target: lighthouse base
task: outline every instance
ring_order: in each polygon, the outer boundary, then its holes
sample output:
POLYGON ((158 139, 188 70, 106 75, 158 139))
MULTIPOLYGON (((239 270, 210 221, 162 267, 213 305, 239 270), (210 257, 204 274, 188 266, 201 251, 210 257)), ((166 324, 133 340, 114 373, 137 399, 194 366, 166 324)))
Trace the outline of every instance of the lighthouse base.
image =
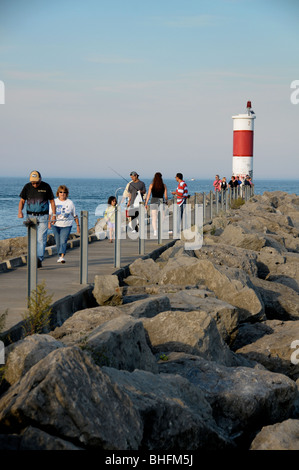
POLYGON ((238 176, 243 180, 248 174, 252 179, 253 177, 253 158, 251 157, 244 157, 246 156, 238 157, 234 156, 233 158, 232 167, 232 175, 234 176, 238 176))

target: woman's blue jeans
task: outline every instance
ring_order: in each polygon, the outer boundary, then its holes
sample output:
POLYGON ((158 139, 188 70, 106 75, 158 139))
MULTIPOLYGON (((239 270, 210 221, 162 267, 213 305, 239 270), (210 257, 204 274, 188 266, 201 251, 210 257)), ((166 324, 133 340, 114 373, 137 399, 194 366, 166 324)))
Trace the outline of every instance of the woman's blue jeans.
POLYGON ((56 244, 57 250, 57 254, 61 255, 66 253, 67 243, 69 235, 71 231, 72 226, 62 227, 57 226, 53 225, 52 227, 56 244))

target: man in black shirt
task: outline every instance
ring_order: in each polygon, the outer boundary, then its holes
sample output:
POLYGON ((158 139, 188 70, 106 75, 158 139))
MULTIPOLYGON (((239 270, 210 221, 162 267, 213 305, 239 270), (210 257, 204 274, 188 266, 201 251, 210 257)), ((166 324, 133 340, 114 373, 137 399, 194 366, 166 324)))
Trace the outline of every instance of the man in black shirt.
POLYGON ((49 203, 51 204, 53 215, 53 221, 56 220, 56 210, 53 192, 49 184, 43 181, 42 182, 41 174, 37 171, 32 171, 30 174, 30 182, 25 185, 20 193, 20 197, 18 217, 23 219, 23 209, 26 201, 27 205, 27 218, 36 218, 38 222, 37 229, 37 255, 38 267, 41 267, 44 256, 47 239, 47 234, 49 211, 49 203))

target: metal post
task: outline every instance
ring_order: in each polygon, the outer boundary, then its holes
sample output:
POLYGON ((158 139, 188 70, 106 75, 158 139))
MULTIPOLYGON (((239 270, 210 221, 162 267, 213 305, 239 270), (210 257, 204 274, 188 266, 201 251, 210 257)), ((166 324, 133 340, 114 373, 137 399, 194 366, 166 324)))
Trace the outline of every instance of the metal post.
POLYGON ((28 303, 30 298, 32 291, 36 291, 37 287, 37 218, 31 220, 28 226, 28 244, 27 267, 28 291, 28 303))
POLYGON ((114 256, 114 267, 120 268, 121 250, 121 246, 120 242, 121 238, 121 207, 122 206, 118 205, 115 208, 115 235, 114 256))
POLYGON ((210 191, 210 220, 212 220, 213 216, 213 191, 210 191))
POLYGON ((199 196, 196 192, 195 202, 194 213, 194 224, 197 229, 201 229, 202 230, 204 219, 204 207, 203 205, 199 203, 199 196))
POLYGON ((206 195, 204 191, 203 193, 203 220, 205 223, 206 215, 206 195))
POLYGON ((157 219, 158 227, 158 244, 161 244, 162 242, 162 218, 163 202, 161 205, 161 201, 159 201, 158 206, 158 221, 157 219))
POLYGON ((139 253, 140 255, 144 255, 145 249, 145 207, 143 202, 140 202, 139 205, 139 253))
POLYGON ((80 284, 87 284, 88 282, 88 211, 81 211, 81 226, 80 249, 80 284))
POLYGON ((196 209, 198 205, 199 207, 199 193, 196 192, 195 194, 194 203, 194 225, 196 225, 196 209))
POLYGON ((178 211, 179 213, 179 208, 177 204, 177 198, 178 197, 174 196, 173 203, 173 239, 175 239, 179 238, 179 230, 178 226, 179 220, 179 216, 178 211))

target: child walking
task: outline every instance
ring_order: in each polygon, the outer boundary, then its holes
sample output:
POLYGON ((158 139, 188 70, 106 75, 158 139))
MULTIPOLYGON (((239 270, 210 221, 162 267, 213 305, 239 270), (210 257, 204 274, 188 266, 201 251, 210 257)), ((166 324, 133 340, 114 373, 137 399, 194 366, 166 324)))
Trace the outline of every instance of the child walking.
POLYGON ((116 197, 114 196, 110 196, 108 200, 108 206, 104 214, 104 219, 106 220, 109 231, 109 240, 111 244, 113 242, 115 227, 115 207, 117 203, 116 197))

